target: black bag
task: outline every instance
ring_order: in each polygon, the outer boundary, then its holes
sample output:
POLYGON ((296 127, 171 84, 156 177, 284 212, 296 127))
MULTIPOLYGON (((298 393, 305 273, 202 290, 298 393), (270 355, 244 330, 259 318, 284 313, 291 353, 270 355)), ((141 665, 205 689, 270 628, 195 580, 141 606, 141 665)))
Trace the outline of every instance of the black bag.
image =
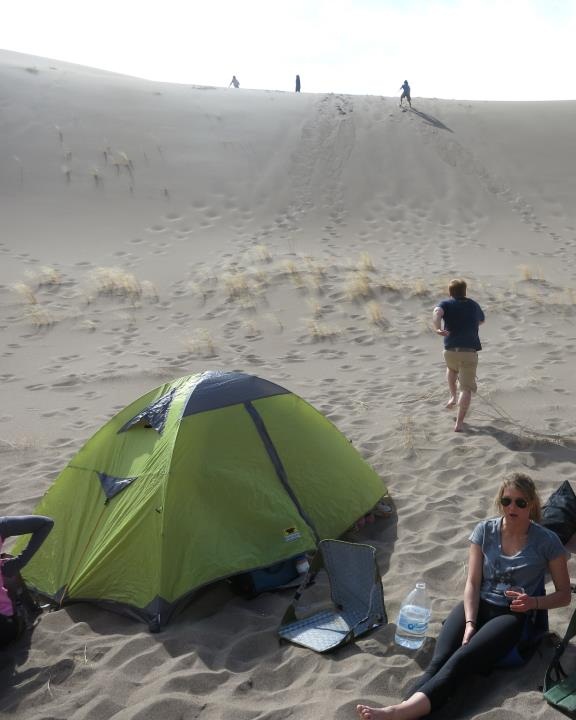
POLYGON ((562 543, 566 545, 574 533, 576 533, 576 495, 568 481, 564 481, 557 490, 552 493, 543 507, 541 525, 555 532, 559 537, 562 543))

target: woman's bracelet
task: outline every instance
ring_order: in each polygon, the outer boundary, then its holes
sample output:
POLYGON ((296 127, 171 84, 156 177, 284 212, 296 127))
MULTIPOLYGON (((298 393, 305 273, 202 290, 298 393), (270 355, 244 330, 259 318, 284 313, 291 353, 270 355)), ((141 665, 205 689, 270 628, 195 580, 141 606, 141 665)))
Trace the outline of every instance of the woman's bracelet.
POLYGON ((476 627, 476 621, 471 620, 467 620, 466 619, 465 624, 471 624, 475 629, 476 627))

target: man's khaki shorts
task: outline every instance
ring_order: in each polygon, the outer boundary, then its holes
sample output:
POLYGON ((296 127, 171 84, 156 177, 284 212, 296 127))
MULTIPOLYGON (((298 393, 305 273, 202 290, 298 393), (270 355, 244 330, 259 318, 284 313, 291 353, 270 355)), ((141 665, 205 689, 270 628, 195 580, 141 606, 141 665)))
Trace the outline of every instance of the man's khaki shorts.
POLYGON ((478 355, 476 351, 466 352, 460 352, 444 350, 444 358, 446 365, 449 369, 458 373, 458 381, 461 390, 469 390, 474 393, 477 391, 476 378, 476 373, 478 362, 478 355))

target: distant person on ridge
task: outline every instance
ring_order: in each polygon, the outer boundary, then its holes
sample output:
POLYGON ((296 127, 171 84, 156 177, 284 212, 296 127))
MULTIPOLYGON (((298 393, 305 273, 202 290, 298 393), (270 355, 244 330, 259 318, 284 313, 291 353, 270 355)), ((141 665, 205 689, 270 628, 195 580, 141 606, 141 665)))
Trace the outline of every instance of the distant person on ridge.
POLYGON ((460 433, 463 429, 463 422, 471 402, 472 393, 477 392, 476 375, 478 360, 478 352, 482 349, 478 333, 479 327, 485 320, 484 312, 478 303, 466 297, 467 285, 464 279, 453 279, 449 284, 449 298, 442 301, 433 309, 433 325, 436 333, 444 337, 444 359, 447 367, 446 376, 450 397, 446 407, 450 409, 457 405, 457 415, 454 431, 460 433), (459 385, 460 393, 457 401, 457 382, 459 385))
POLYGON ((301 83, 299 74, 297 74, 296 77, 295 88, 295 92, 299 93, 301 89, 301 83))
POLYGON ((406 98, 411 109, 411 102, 410 87, 407 80, 406 79, 399 89, 403 90, 402 94, 400 98, 400 106, 402 107, 403 103, 403 99, 406 98))
POLYGON ((232 77, 231 83, 230 81, 229 87, 233 85, 235 88, 239 88, 240 84, 238 80, 234 74, 232 77))

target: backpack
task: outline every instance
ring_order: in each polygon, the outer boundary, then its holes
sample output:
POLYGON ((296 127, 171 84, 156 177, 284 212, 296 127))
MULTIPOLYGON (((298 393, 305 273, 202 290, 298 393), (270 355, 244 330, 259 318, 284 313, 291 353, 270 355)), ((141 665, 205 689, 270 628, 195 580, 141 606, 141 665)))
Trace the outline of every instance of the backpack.
POLYGON ((543 689, 543 695, 547 702, 561 712, 571 718, 576 718, 576 670, 569 674, 565 671, 560 662, 561 657, 568 646, 570 640, 576 633, 576 610, 572 616, 563 639, 557 645, 552 659, 546 672, 543 689))
MULTIPOLYGON (((14 616, 17 623, 17 638, 21 637, 25 633, 32 630, 38 617, 42 611, 40 606, 28 589, 19 572, 12 576, 3 578, 5 587, 12 602, 14 610, 14 616)), ((2 553, 0 557, 5 558, 11 558, 9 554, 2 553)))

